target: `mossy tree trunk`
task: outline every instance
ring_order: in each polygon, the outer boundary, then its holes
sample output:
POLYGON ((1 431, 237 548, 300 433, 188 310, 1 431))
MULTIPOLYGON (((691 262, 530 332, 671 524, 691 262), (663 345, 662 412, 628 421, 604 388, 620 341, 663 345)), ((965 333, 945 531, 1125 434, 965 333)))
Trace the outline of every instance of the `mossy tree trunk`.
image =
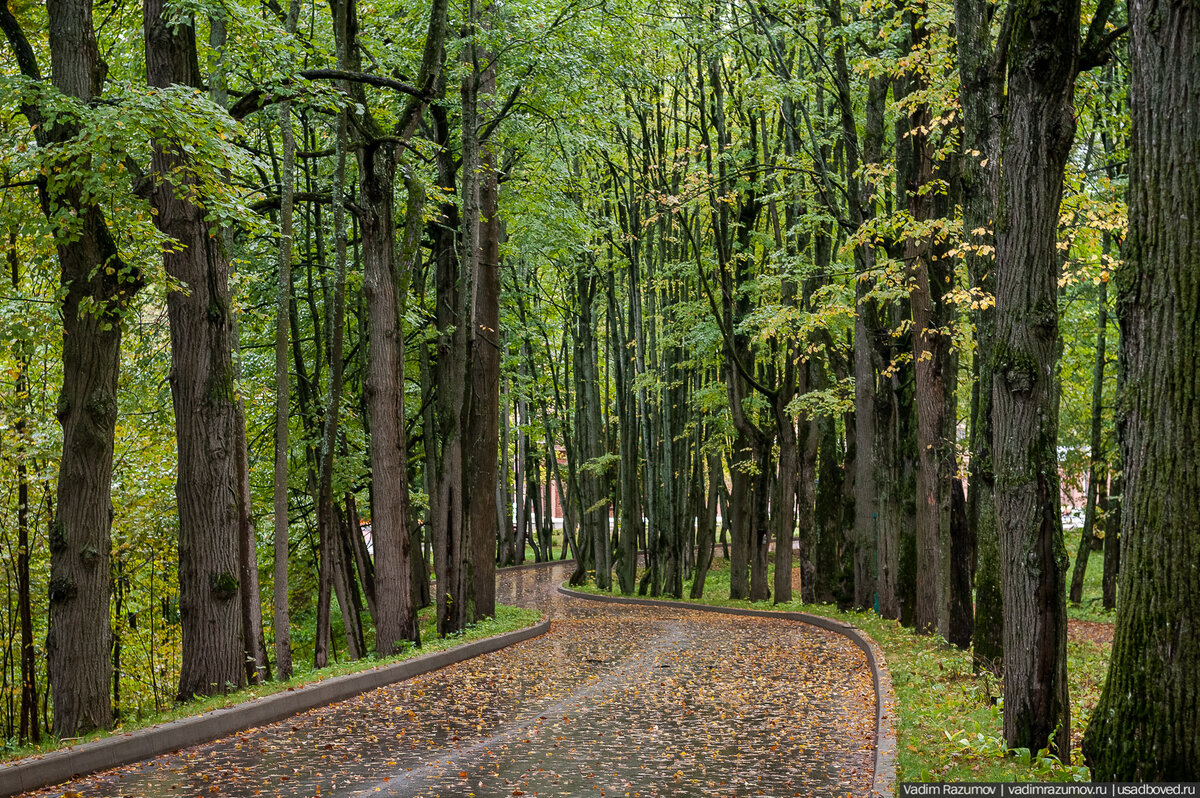
POLYGON ((969 468, 966 507, 968 534, 976 545, 973 657, 976 666, 999 672, 1003 661, 1003 627, 999 545, 995 513, 992 450, 992 353, 995 318, 993 299, 995 291, 994 231, 993 224, 997 201, 995 172, 999 161, 999 129, 995 122, 1003 91, 1004 63, 994 55, 994 27, 1000 27, 987 0, 955 0, 955 21, 963 128, 963 157, 959 174, 963 217, 964 257, 972 291, 972 319, 975 326, 969 468))
MULTIPOLYGON (((155 184, 151 196, 159 229, 178 244, 163 256, 167 273, 185 288, 168 294, 172 365, 170 375, 178 451, 177 497, 179 518, 179 568, 182 658, 178 698, 227 692, 244 682, 238 551, 237 409, 232 358, 233 325, 227 256, 202 207, 185 197, 186 185, 174 185, 187 170, 187 156, 175 143, 158 142, 152 160, 155 184)), ((146 0, 144 18, 147 79, 151 86, 202 86, 193 27, 171 23, 163 0, 146 0)))
POLYGON ((1056 244, 1065 163, 1074 137, 1073 89, 1078 68, 1080 7, 1077 0, 1050 2, 1023 0, 1015 6, 1009 58, 1008 93, 1002 143, 999 210, 997 218, 997 278, 993 402, 996 509, 1000 541, 1004 612, 1004 737, 1009 748, 1049 749, 1064 761, 1070 760, 1070 729, 1066 671, 1066 555, 1060 518, 1057 431, 1058 284, 1060 261, 1056 244))
POLYGON ((1200 781, 1200 597, 1200 467, 1192 449, 1200 434, 1200 400, 1196 364, 1200 351, 1200 147, 1194 124, 1200 115, 1200 7, 1180 0, 1134 0, 1130 5, 1132 81, 1131 87, 1132 137, 1129 207, 1130 229, 1123 268, 1116 272, 1122 340, 1120 359, 1125 496, 1121 529, 1122 546, 1121 595, 1108 680, 1083 741, 1084 756, 1096 781, 1200 781))

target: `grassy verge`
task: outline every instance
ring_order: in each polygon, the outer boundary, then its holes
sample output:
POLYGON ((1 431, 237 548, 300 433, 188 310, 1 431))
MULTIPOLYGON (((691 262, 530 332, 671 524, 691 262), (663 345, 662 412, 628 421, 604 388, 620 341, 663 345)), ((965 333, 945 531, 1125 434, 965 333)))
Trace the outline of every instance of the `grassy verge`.
POLYGON ((373 655, 358 661, 340 661, 320 670, 296 662, 296 673, 289 680, 269 682, 222 695, 198 699, 178 704, 159 713, 122 723, 109 731, 98 731, 82 737, 62 739, 45 736, 41 744, 7 748, 0 751, 0 763, 48 752, 111 735, 126 733, 157 724, 197 715, 211 710, 234 705, 335 677, 356 673, 429 653, 440 651, 462 644, 529 627, 541 619, 541 613, 535 610, 497 605, 495 618, 485 619, 459 634, 438 638, 436 632, 436 608, 428 607, 417 612, 423 644, 419 647, 411 647, 391 657, 378 658, 373 655))
MULTIPOLYGON (((898 741, 897 774, 899 781, 1083 781, 1090 778, 1086 766, 1066 766, 1044 753, 1007 749, 1002 738, 1001 685, 993 675, 973 671, 969 650, 964 652, 935 636, 921 635, 870 612, 846 612, 833 605, 736 601, 729 599, 730 573, 727 561, 716 560, 706 579, 702 603, 723 606, 812 613, 841 620, 864 630, 884 651, 898 703, 898 741)), ((1084 639, 1068 639, 1068 658, 1073 746, 1075 750, 1099 697, 1106 673, 1111 644, 1084 639)), ((1070 617, 1099 622, 1111 616, 1102 610, 1098 600, 1100 585, 1099 562, 1092 562, 1081 610, 1072 610, 1070 617)), ((589 584, 580 590, 603 593, 589 584)), ((684 595, 689 594, 690 584, 685 584, 684 595)))

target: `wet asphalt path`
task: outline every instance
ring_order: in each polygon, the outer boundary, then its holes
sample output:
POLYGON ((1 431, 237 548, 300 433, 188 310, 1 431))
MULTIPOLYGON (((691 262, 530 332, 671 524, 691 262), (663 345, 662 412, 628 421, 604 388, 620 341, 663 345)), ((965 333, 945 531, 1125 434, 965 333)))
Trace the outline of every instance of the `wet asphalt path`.
POLYGON ((231 737, 28 795, 160 798, 167 796, 664 796, 858 796, 870 792, 874 725, 874 694, 865 656, 844 637, 799 623, 670 609, 612 605, 564 598, 555 589, 569 576, 568 565, 501 572, 497 601, 539 608, 555 621, 549 634, 516 646, 231 737))

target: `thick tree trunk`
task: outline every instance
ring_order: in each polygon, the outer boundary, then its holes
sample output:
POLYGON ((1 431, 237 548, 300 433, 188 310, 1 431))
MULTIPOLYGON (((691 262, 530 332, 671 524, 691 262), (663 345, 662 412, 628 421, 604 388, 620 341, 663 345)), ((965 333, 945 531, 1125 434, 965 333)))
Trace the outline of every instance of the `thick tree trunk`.
MULTIPOLYGON (((122 312, 141 285, 141 274, 122 262, 101 208, 85 201, 80 186, 74 182, 75 168, 64 168, 42 177, 38 187, 42 210, 48 219, 72 219, 69 234, 55 236, 63 291, 63 382, 56 415, 63 430, 63 449, 57 485, 56 513, 50 531, 49 630, 47 636, 48 676, 54 699, 54 733, 66 737, 111 725, 108 685, 111 671, 109 608, 111 537, 111 482, 122 312)), ((90 0, 51 0, 46 4, 52 72, 51 83, 62 94, 87 104, 101 92, 107 70, 97 48, 90 0)), ((7 5, 1 9, 4 31, 23 75, 33 81, 42 81, 34 51, 7 5)), ((73 119, 60 116, 47 126, 35 105, 22 108, 41 147, 73 139, 80 132, 73 119)))
POLYGON ((1058 4, 1023 3, 1016 8, 1012 39, 997 224, 997 280, 993 402, 996 507, 1000 540, 1004 602, 1004 732, 1007 746, 1038 750, 1047 746, 1066 763, 1070 757, 1070 729, 1066 671, 1066 555, 1060 518, 1057 449, 1057 296, 1060 261, 1056 245, 1064 167, 1074 135, 1073 90, 1078 65, 1080 4, 1068 0, 1058 4))
MULTIPOLYGON (((158 143, 152 161, 156 181, 151 196, 159 229, 178 243, 178 249, 163 253, 167 273, 186 288, 168 295, 172 361, 171 382, 178 448, 179 573, 183 655, 178 694, 180 699, 225 692, 244 683, 238 554, 237 406, 232 357, 232 325, 228 259, 201 206, 178 196, 170 180, 188 163, 186 154, 166 141, 158 143)), ((201 86, 194 31, 188 24, 169 25, 163 0, 147 0, 144 6, 147 79, 151 86, 201 86)))
POLYGON ((1196 361, 1200 348, 1200 319, 1196 299, 1200 288, 1200 185, 1196 172, 1200 151, 1193 120, 1200 118, 1200 12, 1195 3, 1175 0, 1135 0, 1130 4, 1132 83, 1131 88, 1132 140, 1129 206, 1130 227, 1123 268, 1117 272, 1122 339, 1121 356, 1125 497, 1121 527, 1122 550, 1121 597, 1107 682, 1083 741, 1085 758, 1096 780, 1131 781, 1200 781, 1200 633, 1195 622, 1200 615, 1200 468, 1191 445, 1200 437, 1196 361))
POLYGON ((371 465, 374 501, 372 527, 375 554, 376 650, 382 657, 396 652, 403 641, 420 642, 413 604, 410 566, 411 540, 408 528, 408 483, 404 404, 404 341, 401 320, 402 292, 406 290, 414 219, 419 223, 424 194, 409 181, 405 243, 399 259, 394 249, 393 186, 396 164, 394 150, 386 145, 364 147, 359 156, 360 192, 365 207, 360 224, 363 241, 364 289, 368 318, 368 373, 365 387, 371 433, 371 465))

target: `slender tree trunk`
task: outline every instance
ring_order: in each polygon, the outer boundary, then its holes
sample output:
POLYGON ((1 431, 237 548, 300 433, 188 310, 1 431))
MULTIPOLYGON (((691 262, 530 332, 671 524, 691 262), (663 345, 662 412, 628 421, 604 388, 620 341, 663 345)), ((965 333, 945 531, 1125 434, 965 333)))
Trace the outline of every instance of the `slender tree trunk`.
MULTIPOLYGON (((17 584, 21 647, 20 662, 21 685, 20 716, 18 738, 20 742, 32 741, 37 744, 41 738, 37 710, 37 678, 38 658, 34 645, 30 586, 29 497, 29 472, 26 447, 27 417, 29 411, 28 376, 29 358, 26 341, 17 339, 14 354, 16 369, 13 391, 18 414, 13 427, 17 441, 16 462, 17 490, 17 584)), ((15 232, 9 231, 7 257, 14 294, 20 293, 20 274, 15 232)))
POLYGON ((344 497, 344 505, 346 513, 346 523, 345 527, 346 539, 345 543, 349 558, 353 562, 367 602, 368 611, 373 621, 378 614, 373 564, 362 532, 356 498, 353 493, 347 492, 344 497))
POLYGON ((361 600, 351 571, 346 543, 346 529, 348 522, 341 511, 341 507, 333 506, 333 525, 327 546, 333 585, 343 622, 343 627, 347 644, 347 655, 352 660, 358 660, 366 656, 366 651, 361 620, 361 600))
POLYGON ((511 415, 512 409, 510 383, 505 382, 506 388, 503 392, 503 405, 501 409, 500 434, 500 450, 501 468, 497 500, 499 504, 498 512, 501 525, 500 530, 499 563, 502 566, 516 565, 516 531, 512 511, 516 491, 510 492, 509 485, 515 485, 511 471, 511 455, 510 442, 511 415))
POLYGON ((1119 781, 1200 781, 1200 632, 1195 625, 1200 613, 1200 470, 1190 445, 1200 434, 1195 364, 1200 345, 1200 320, 1195 299, 1200 288, 1200 188, 1195 169, 1200 160, 1200 144, 1189 121, 1200 116, 1200 57, 1196 45, 1200 19, 1195 3, 1136 0, 1130 4, 1132 84, 1130 90, 1132 129, 1129 205, 1130 230, 1125 249, 1125 264, 1117 274, 1122 341, 1120 351, 1123 462, 1125 483, 1121 528, 1121 595, 1107 682, 1082 743, 1085 757, 1095 779, 1119 781))
POLYGON ((799 450, 794 423, 790 415, 777 409, 775 414, 779 432, 779 461, 771 499, 772 511, 771 518, 775 543, 774 603, 786 603, 792 601, 793 540, 796 523, 796 494, 798 482, 798 462, 799 450))
POLYGON ((841 475, 834 418, 829 416, 822 416, 813 421, 813 431, 817 440, 817 480, 814 505, 814 529, 816 537, 814 599, 822 603, 831 603, 839 599, 840 555, 843 533, 841 526, 842 494, 841 475))
POLYGON ((1097 304, 1097 335, 1094 368, 1093 372, 1088 489, 1084 521, 1080 544, 1072 575, 1069 600, 1076 605, 1081 603, 1085 576, 1090 554, 1099 538, 1095 534, 1097 522, 1097 508, 1102 486, 1107 483, 1106 462, 1102 432, 1103 386, 1106 353, 1107 297, 1107 281, 1102 281, 1099 288, 1097 304))
MULTIPOLYGON (((878 300, 870 295, 871 283, 868 277, 875 270, 876 254, 873 244, 863 243, 854 248, 856 305, 854 337, 855 423, 856 446, 854 535, 856 542, 855 569, 855 603, 859 606, 872 606, 886 618, 898 618, 900 614, 896 588, 897 559, 895 542, 880 533, 888 527, 880 522, 883 471, 881 457, 888 441, 891 396, 880 373, 885 364, 880 354, 887 334, 878 300)), ((887 93, 886 80, 875 77, 868 85, 862 155, 865 165, 879 164, 883 158, 884 120, 883 108, 887 93)), ((851 198, 850 211, 860 225, 873 218, 873 185, 864 182, 851 198)), ((854 121, 851 113, 843 128, 854 121)))
POLYGON ((966 500, 962 479, 954 478, 951 482, 951 511, 949 547, 950 571, 949 624, 947 641, 963 649, 970 648, 974 632, 974 613, 972 603, 972 576, 975 548, 969 529, 966 508, 966 500))
POLYGON ((238 519, 239 523, 238 548, 239 576, 242 587, 240 601, 243 635, 243 653, 247 682, 256 685, 270 679, 270 668, 263 629, 256 532, 250 491, 248 447, 245 426, 244 403, 239 394, 236 419, 237 447, 238 519))
MULTIPOLYGON (((241 388, 243 377, 237 316, 232 316, 232 355, 237 396, 237 431, 238 539, 239 579, 241 584, 240 606, 243 634, 243 660, 248 684, 259 684, 271 677, 263 627, 256 540, 249 474, 249 456, 245 424, 245 406, 241 388)), ((227 82, 227 57, 228 26, 224 10, 209 14, 209 90, 213 101, 222 108, 229 108, 227 82)), ((226 250, 233 246, 233 232, 226 226, 219 231, 226 250)))
MULTIPOLYGON (((290 528, 288 477, 290 402, 290 384, 288 363, 290 306, 292 290, 292 259, 294 236, 294 189, 295 143, 292 124, 290 99, 285 98, 279 106, 278 117, 282 139, 280 222, 280 236, 276 301, 275 354, 275 424, 273 507, 274 511, 273 528, 273 625, 276 666, 280 680, 290 679, 293 672, 290 631, 289 586, 290 528)), ((288 33, 295 34, 300 4, 293 0, 289 5, 287 24, 288 33)))
POLYGON ((696 570, 690 593, 691 599, 698 599, 703 596, 706 577, 713 558, 715 544, 717 517, 719 498, 719 486, 724 482, 724 472, 719 454, 711 453, 707 455, 708 475, 708 487, 704 513, 698 533, 698 548, 696 570))
POLYGON ((973 633, 973 659, 975 665, 999 673, 1003 660, 1003 628, 999 544, 994 498, 995 481, 992 454, 992 401, 995 273, 993 224, 997 200, 995 173, 999 162, 999 127, 995 123, 1003 96, 1004 63, 994 60, 991 30, 993 11, 987 0, 955 0, 955 19, 963 127, 963 154, 960 172, 962 199, 964 255, 973 295, 972 306, 976 345, 973 361, 973 390, 967 504, 968 535, 976 539, 977 561, 975 576, 975 621, 973 633))
POLYGON ((1121 547, 1122 485, 1119 463, 1114 463, 1116 473, 1111 480, 1105 524, 1106 528, 1104 558, 1104 570, 1102 578, 1102 600, 1105 610, 1112 611, 1117 606, 1117 585, 1121 562, 1121 547))
MULTIPOLYGON (((438 634, 445 635, 464 628, 472 611, 471 591, 469 517, 462 492, 464 487, 464 420, 470 413, 467 385, 472 355, 469 345, 474 306, 470 301, 472 294, 473 262, 478 250, 478 153, 476 104, 474 97, 476 75, 472 66, 462 80, 463 133, 462 180, 461 192, 463 208, 461 220, 454 202, 442 203, 442 218, 435 228, 437 355, 435 363, 437 438, 437 456, 430 500, 430 519, 437 584, 438 634)), ((442 147, 438 157, 439 183, 444 189, 458 188, 458 168, 449 149, 449 122, 444 109, 434 106, 435 139, 442 147)))
MULTIPOLYGON (((515 406, 517 433, 514 464, 515 541, 515 564, 524 564, 528 522, 528 500, 526 492, 526 473, 528 437, 523 424, 527 422, 527 398, 518 398, 515 406)), ((523 346, 523 351, 528 352, 527 347, 523 346)))
MULTIPOLYGON (((471 259, 475 284, 472 335, 471 397, 464 456, 470 533, 472 593, 475 619, 495 615, 495 567, 498 530, 493 487, 498 480, 500 353, 499 291, 500 287, 500 245, 499 188, 496 154, 488 142, 480 142, 479 207, 477 221, 479 246, 477 254, 471 259)), ((477 56, 482 65, 478 74, 477 100, 482 110, 489 110, 496 88, 496 66, 494 54, 482 48, 477 56)))

